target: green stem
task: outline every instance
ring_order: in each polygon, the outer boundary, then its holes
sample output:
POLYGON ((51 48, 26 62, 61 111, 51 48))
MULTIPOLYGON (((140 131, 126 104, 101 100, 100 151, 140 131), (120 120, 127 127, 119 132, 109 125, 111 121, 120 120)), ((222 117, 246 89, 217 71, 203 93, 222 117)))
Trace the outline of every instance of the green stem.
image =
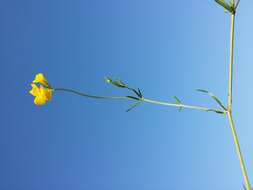
POLYGON ((176 104, 164 102, 157 101, 148 99, 146 99, 144 97, 143 101, 146 102, 159 105, 170 106, 181 108, 196 109, 196 110, 207 111, 211 111, 211 110, 216 112, 225 113, 225 111, 217 109, 212 109, 204 107, 199 106, 195 106, 182 104, 176 104))
POLYGON ((81 96, 89 98, 102 99, 118 99, 136 101, 145 102, 153 104, 168 106, 172 107, 183 108, 193 109, 197 110, 206 111, 212 111, 218 113, 224 114, 226 113, 224 110, 207 108, 206 107, 196 106, 181 104, 176 104, 165 102, 157 101, 149 99, 143 98, 137 98, 135 99, 130 97, 124 96, 97 96, 91 95, 84 93, 79 92, 75 90, 63 88, 55 88, 54 91, 63 91, 75 94, 81 96))
POLYGON ((251 190, 251 187, 249 179, 247 174, 247 170, 245 165, 243 157, 240 146, 237 134, 236 129, 234 125, 233 116, 232 118, 231 112, 227 112, 227 114, 229 121, 232 132, 233 138, 235 144, 236 150, 240 163, 240 165, 242 172, 244 180, 245 186, 247 190, 251 190))
POLYGON ((52 90, 57 91, 63 91, 75 94, 81 96, 89 98, 98 99, 130 99, 130 98, 123 96, 99 96, 91 95, 77 91, 72 89, 62 88, 56 88, 52 90))
POLYGON ((231 16, 231 23, 230 40, 230 56, 229 73, 229 81, 228 98, 228 111, 232 112, 232 93, 233 77, 233 65, 234 49, 234 30, 235 20, 235 16, 233 13, 231 16))
POLYGON ((240 163, 241 170, 243 175, 244 182, 247 190, 251 190, 251 187, 247 173, 247 170, 244 161, 240 146, 237 134, 232 115, 232 94, 233 76, 233 66, 234 48, 234 32, 235 18, 235 14, 231 14, 231 22, 230 41, 230 55, 229 74, 229 79, 228 98, 228 109, 227 114, 232 132, 234 143, 236 148, 236 152, 238 156, 240 163))

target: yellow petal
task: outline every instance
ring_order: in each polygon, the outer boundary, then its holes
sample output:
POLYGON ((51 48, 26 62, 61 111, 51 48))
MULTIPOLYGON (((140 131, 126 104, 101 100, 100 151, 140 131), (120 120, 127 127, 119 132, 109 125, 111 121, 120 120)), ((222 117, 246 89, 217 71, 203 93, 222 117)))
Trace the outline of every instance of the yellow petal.
POLYGON ((41 96, 41 95, 37 96, 36 96, 34 100, 34 104, 40 106, 45 104, 46 102, 46 101, 45 97, 41 96))
POLYGON ((49 83, 48 82, 42 73, 38 73, 35 77, 35 80, 34 78, 33 83, 40 83, 45 86, 48 87, 49 87, 49 83))
POLYGON ((32 83, 32 85, 31 83, 32 88, 29 92, 31 95, 36 96, 39 94, 39 88, 36 86, 38 85, 36 85, 32 83))
POLYGON ((52 98, 52 94, 53 90, 52 89, 44 88, 42 85, 40 88, 40 92, 42 96, 44 96, 47 101, 50 101, 52 98))

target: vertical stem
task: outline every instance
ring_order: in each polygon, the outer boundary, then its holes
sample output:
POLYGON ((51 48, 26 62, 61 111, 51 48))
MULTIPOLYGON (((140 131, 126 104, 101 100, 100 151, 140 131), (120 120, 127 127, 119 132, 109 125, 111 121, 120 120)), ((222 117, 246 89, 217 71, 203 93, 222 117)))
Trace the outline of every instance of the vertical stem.
POLYGON ((235 17, 235 13, 234 13, 232 14, 231 15, 231 22, 230 41, 230 55, 229 74, 229 80, 228 99, 228 109, 227 114, 232 132, 233 138, 235 144, 236 150, 240 163, 241 170, 242 172, 245 185, 245 186, 247 190, 251 190, 251 187, 247 173, 246 167, 244 161, 240 146, 237 134, 232 116, 232 93, 233 75, 233 70, 234 44, 234 31, 235 17))
POLYGON ((229 73, 229 82, 228 99, 228 111, 232 112, 232 93, 233 77, 233 60, 234 54, 233 56, 234 52, 234 30, 235 18, 235 14, 232 14, 231 17, 231 23, 230 40, 230 56, 229 73))

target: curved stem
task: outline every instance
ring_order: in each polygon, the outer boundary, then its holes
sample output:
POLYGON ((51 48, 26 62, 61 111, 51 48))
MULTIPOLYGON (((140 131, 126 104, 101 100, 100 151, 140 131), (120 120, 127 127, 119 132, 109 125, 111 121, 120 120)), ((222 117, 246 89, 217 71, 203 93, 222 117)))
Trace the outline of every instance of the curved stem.
POLYGON ((153 104, 168 106, 172 107, 183 108, 193 109, 197 110, 206 111, 212 111, 218 113, 223 114, 227 113, 224 110, 207 108, 206 107, 196 106, 181 104, 177 104, 153 100, 144 98, 133 98, 126 96, 97 96, 91 95, 77 91, 72 89, 62 88, 55 88, 54 91, 63 91, 75 94, 81 96, 89 98, 100 99, 118 99, 136 101, 145 102, 153 104))
POLYGON ((91 95, 77 91, 72 89, 64 88, 56 88, 52 90, 57 91, 63 91, 75 94, 81 96, 89 98, 100 99, 130 99, 130 98, 123 96, 99 96, 91 95))

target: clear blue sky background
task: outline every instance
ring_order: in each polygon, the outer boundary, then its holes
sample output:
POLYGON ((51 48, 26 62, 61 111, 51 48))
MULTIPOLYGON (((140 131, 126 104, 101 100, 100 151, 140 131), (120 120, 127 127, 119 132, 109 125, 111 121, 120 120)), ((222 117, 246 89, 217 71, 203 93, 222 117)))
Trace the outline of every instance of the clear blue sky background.
MULTIPOLYGON (((103 78, 108 75, 120 78, 135 87, 140 87, 146 97, 167 101, 175 101, 170 97, 177 95, 184 103, 215 107, 216 105, 210 98, 194 91, 198 88, 208 89, 216 94, 226 103, 229 42, 229 16, 211 0, 174 1, 170 0, 0 0, 0 79, 1 83, 0 140, 0 190, 164 190, 172 189, 215 190, 241 190, 243 182, 230 131, 226 118, 215 114, 191 110, 179 111, 173 108, 144 104, 129 113, 124 112, 132 104, 122 101, 100 101, 83 98, 64 93, 55 93, 52 102, 42 107, 38 107, 33 104, 33 97, 28 94, 29 85, 36 73, 43 72, 54 87, 65 87, 77 89, 84 92, 102 95, 128 95, 125 90, 117 89, 105 83, 103 78)), ((253 66, 252 62, 253 32, 252 16, 253 2, 249 0, 241 0, 236 21, 234 104, 234 114, 243 151, 251 180, 253 179, 252 101, 253 66)))

